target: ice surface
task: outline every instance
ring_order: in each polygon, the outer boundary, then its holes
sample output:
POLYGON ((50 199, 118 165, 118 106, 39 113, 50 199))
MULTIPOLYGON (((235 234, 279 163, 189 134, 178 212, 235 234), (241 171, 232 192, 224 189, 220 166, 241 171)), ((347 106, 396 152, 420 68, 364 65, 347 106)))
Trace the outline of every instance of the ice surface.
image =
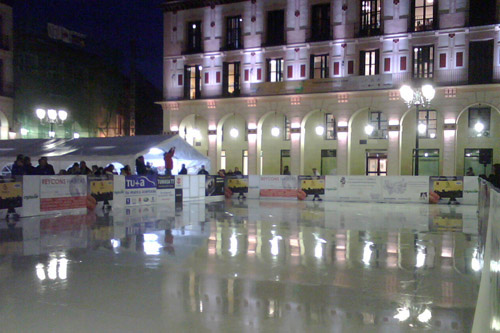
POLYGON ((297 202, 287 201, 230 200, 223 202, 193 202, 178 206, 150 206, 82 216, 60 216, 23 219, 15 223, 0 222, 0 331, 5 332, 340 332, 470 331, 475 308, 481 263, 477 248, 477 208, 472 206, 448 206, 297 202))

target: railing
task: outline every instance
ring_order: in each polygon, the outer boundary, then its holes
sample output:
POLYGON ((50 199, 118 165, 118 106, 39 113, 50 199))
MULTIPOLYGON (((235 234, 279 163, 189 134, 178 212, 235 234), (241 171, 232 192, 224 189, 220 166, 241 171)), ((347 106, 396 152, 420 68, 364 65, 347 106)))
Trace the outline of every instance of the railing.
POLYGON ((434 28, 434 19, 432 18, 426 18, 425 20, 423 16, 416 16, 414 22, 414 31, 418 32, 419 31, 433 30, 434 28))
POLYGON ((279 82, 252 83, 248 94, 257 96, 290 94, 301 93, 316 93, 342 91, 367 90, 382 89, 389 89, 393 88, 392 78, 392 74, 380 74, 382 75, 364 76, 354 76, 338 78, 313 79, 309 80, 298 80, 279 82))
POLYGON ((479 294, 474 319, 472 332, 487 332, 500 331, 500 303, 498 297, 500 293, 500 190, 485 180, 481 180, 479 186, 479 204, 478 209, 479 221, 480 246, 483 256, 483 266, 479 294))

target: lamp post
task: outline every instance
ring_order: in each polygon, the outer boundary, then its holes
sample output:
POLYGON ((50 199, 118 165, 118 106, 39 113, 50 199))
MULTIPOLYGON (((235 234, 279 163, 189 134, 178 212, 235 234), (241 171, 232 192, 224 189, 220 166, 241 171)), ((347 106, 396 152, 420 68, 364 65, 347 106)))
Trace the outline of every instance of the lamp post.
POLYGON ((425 133, 427 129, 427 125, 422 123, 421 125, 419 122, 419 111, 420 107, 428 107, 430 103, 435 96, 435 91, 434 87, 430 84, 424 84, 421 88, 413 89, 407 85, 403 85, 400 89, 400 94, 403 99, 409 108, 415 105, 416 111, 416 131, 415 154, 415 175, 418 176, 419 174, 419 135, 425 133))
POLYGON ((54 109, 49 109, 47 110, 39 108, 40 109, 36 109, 36 115, 40 120, 41 124, 45 123, 49 123, 50 127, 49 134, 50 139, 55 137, 54 124, 63 124, 66 119, 67 119, 68 115, 67 111, 63 110, 58 111, 54 109))

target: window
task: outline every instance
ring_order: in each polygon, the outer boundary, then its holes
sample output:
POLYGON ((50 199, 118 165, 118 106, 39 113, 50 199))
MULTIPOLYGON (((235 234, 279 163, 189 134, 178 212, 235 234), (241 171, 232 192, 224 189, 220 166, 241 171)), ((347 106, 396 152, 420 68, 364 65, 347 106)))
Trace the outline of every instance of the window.
POLYGON ((284 139, 285 141, 289 141, 291 138, 291 123, 288 118, 288 117, 285 116, 284 119, 284 139))
POLYGON ((326 54, 324 55, 311 55, 310 62, 311 62, 310 67, 310 77, 311 79, 322 78, 328 78, 328 55, 326 54))
POLYGON ((488 107, 469 108, 468 118, 468 122, 469 134, 474 137, 481 136, 485 136, 489 135, 490 127, 490 123, 491 109, 488 107), (483 129, 482 127, 481 131, 477 131, 476 127, 478 123, 482 124, 483 129))
POLYGON ((469 45, 468 64, 469 62, 468 73, 468 84, 477 84, 492 83, 493 79, 493 72, 494 44, 494 40, 487 40, 483 41, 470 41, 469 45))
POLYGON ((270 82, 279 82, 283 81, 283 63, 284 65, 283 59, 267 59, 267 81, 270 82))
POLYGON ((365 1, 361 1, 361 19, 360 36, 369 36, 376 35, 380 34, 381 13, 380 0, 369 0, 365 1))
POLYGON ((433 78, 434 60, 434 45, 429 45, 425 46, 414 47, 413 54, 413 78, 433 78))
POLYGON ((330 4, 321 4, 312 6, 311 25, 311 41, 318 41, 327 40, 331 39, 330 32, 330 4))
POLYGON ((478 26, 495 24, 496 22, 495 18, 496 14, 496 0, 469 0, 469 26, 478 26))
POLYGON ((185 66, 184 77, 184 99, 197 99, 201 97, 201 81, 200 66, 185 66))
POLYGON ((373 75, 378 75, 379 73, 379 50, 372 50, 370 51, 361 51, 360 54, 360 75, 368 76, 373 75))
POLYGON ((243 150, 242 155, 242 174, 244 175, 248 175, 248 150, 243 150))
POLYGON ((269 11, 267 14, 267 27, 266 46, 281 45, 285 45, 285 40, 284 29, 285 23, 284 18, 285 14, 284 10, 277 10, 275 11, 269 11))
POLYGON ((387 120, 383 112, 377 111, 372 111, 369 115, 369 122, 371 126, 373 126, 374 129, 372 133, 369 137, 372 139, 386 139, 387 137, 387 120))
POLYGON ((201 31, 201 21, 195 21, 193 22, 188 22, 187 27, 188 36, 187 43, 187 51, 190 53, 200 53, 202 52, 201 41, 202 36, 201 31))
POLYGON ((413 24, 412 29, 414 31, 419 31, 434 30, 436 27, 437 9, 438 7, 437 0, 413 0, 412 9, 413 24))
POLYGON ((226 49, 228 50, 239 49, 243 48, 242 37, 241 39, 242 16, 233 16, 227 18, 226 25, 226 49))
POLYGON ((221 152, 221 169, 226 169, 226 152, 227 151, 223 150, 221 152))
POLYGON ((470 167, 472 168, 473 174, 477 176, 481 174, 490 175, 492 171, 493 149, 464 149, 464 176, 470 167))
POLYGON ((240 92, 240 62, 235 62, 233 63, 223 63, 223 92, 224 96, 238 96, 240 92))
POLYGON ((334 116, 330 113, 326 113, 325 116, 325 122, 326 126, 325 137, 326 140, 336 140, 337 138, 336 125, 336 120, 334 116))
POLYGON ((419 119, 417 129, 419 133, 419 138, 427 138, 432 139, 436 138, 437 132, 437 112, 433 110, 419 110, 419 119))

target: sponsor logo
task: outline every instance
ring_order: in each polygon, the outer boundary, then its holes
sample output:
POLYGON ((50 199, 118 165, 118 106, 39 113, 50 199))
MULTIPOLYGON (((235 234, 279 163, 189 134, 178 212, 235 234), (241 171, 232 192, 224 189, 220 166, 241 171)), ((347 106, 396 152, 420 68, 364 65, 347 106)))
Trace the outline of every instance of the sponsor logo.
POLYGON ((25 201, 26 200, 38 199, 39 197, 39 196, 35 194, 33 195, 27 195, 23 197, 25 201))

